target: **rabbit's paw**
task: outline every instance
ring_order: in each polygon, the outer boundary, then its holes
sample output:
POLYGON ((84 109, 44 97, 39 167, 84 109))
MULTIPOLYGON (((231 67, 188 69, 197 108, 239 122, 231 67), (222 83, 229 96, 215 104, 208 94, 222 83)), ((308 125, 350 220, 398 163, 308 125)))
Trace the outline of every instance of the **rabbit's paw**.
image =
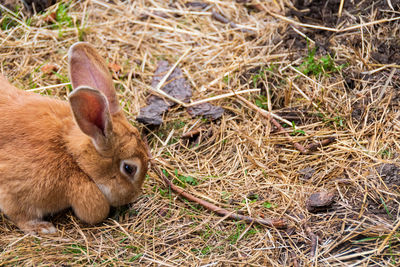
POLYGON ((22 230, 26 233, 35 235, 36 234, 53 234, 57 232, 57 230, 52 223, 46 221, 36 220, 30 220, 32 221, 22 222, 18 223, 19 228, 22 230))

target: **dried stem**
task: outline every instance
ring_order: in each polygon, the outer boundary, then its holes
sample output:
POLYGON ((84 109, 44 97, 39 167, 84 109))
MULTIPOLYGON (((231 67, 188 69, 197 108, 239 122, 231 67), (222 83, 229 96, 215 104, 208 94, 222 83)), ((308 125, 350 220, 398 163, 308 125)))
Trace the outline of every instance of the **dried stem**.
POLYGON ((274 227, 279 228, 286 228, 287 224, 285 220, 281 219, 268 219, 254 218, 247 216, 238 214, 219 207, 202 199, 196 197, 186 192, 181 188, 175 185, 168 179, 157 165, 156 165, 154 161, 152 163, 152 168, 172 190, 179 195, 202 206, 207 209, 216 213, 222 216, 226 216, 229 218, 236 220, 241 220, 250 223, 256 223, 262 225, 274 227))
MULTIPOLYGON (((244 102, 250 107, 271 121, 280 131, 284 132, 285 136, 292 142, 293 146, 303 154, 307 154, 307 150, 300 144, 294 141, 293 139, 281 125, 270 115, 274 114, 269 112, 268 113, 255 105, 243 97, 238 95, 237 96, 240 100, 244 102)), ((292 124, 289 121, 285 120, 284 122, 290 125, 292 124)))
POLYGON ((313 233, 310 227, 306 224, 304 225, 305 229, 305 230, 311 241, 311 247, 310 254, 311 258, 314 258, 316 251, 318 243, 318 236, 313 233))

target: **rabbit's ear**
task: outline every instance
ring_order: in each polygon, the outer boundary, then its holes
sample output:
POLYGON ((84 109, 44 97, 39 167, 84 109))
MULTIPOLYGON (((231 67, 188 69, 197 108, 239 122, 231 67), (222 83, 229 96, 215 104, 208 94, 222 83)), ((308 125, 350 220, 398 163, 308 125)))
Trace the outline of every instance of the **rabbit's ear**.
POLYGON ((109 150, 111 148, 112 130, 112 123, 107 101, 104 95, 97 90, 87 87, 82 86, 74 90, 69 96, 70 105, 77 123, 82 132, 91 137, 97 150, 100 152, 109 150))
POLYGON ((84 42, 78 42, 71 46, 68 54, 69 62, 69 72, 73 88, 75 89, 81 86, 91 87, 100 91, 105 95, 108 101, 111 114, 117 113, 120 109, 117 98, 111 75, 104 60, 98 53, 94 47, 88 43, 84 42))

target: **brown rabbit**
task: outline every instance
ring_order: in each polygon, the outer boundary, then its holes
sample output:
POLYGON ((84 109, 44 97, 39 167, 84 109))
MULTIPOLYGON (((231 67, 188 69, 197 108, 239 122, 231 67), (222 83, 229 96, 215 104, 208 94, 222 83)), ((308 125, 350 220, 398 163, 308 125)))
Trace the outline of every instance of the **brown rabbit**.
POLYGON ((74 90, 69 96, 69 103, 16 89, 0 74, 0 208, 22 231, 30 233, 53 233, 57 230, 51 223, 42 220, 43 216, 71 207, 79 218, 85 222, 92 224, 100 222, 108 215, 110 206, 118 206, 132 202, 140 193, 148 166, 147 149, 137 129, 130 124, 119 107, 111 76, 104 61, 92 46, 87 43, 80 42, 73 45, 69 52, 69 63, 70 77, 74 90))

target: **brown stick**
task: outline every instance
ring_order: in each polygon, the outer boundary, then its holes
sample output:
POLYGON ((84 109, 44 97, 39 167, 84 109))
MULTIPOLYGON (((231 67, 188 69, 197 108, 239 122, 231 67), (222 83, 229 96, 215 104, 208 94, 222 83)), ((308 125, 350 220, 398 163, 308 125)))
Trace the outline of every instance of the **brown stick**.
POLYGON ((188 200, 192 201, 199 204, 205 208, 218 214, 236 220, 242 220, 251 223, 253 222, 258 224, 263 225, 279 228, 286 228, 287 226, 286 221, 282 219, 264 219, 254 218, 230 212, 227 210, 219 207, 202 199, 196 197, 186 192, 181 188, 175 185, 168 179, 157 165, 156 165, 153 160, 152 164, 152 168, 174 192, 188 200))
POLYGON ((198 127, 200 128, 194 129, 183 134, 182 134, 181 138, 191 138, 195 136, 195 135, 199 135, 204 129, 203 127, 198 127))
POLYGON ((307 154, 308 153, 306 149, 300 144, 294 141, 293 139, 288 133, 274 118, 270 117, 271 122, 282 132, 284 132, 285 136, 292 142, 293 146, 303 154, 307 154))
POLYGON ((299 264, 297 260, 296 254, 293 252, 290 253, 291 255, 293 265, 291 266, 295 267, 299 267, 299 264))
POLYGON ((306 148, 306 151, 308 151, 308 153, 312 151, 314 151, 319 147, 325 146, 328 145, 336 140, 336 138, 334 137, 330 137, 328 138, 327 138, 318 143, 313 143, 309 144, 306 148))
POLYGON ((316 235, 312 232, 310 227, 306 224, 304 225, 307 235, 310 237, 311 243, 310 257, 311 255, 312 259, 315 255, 316 250, 318 242, 318 236, 316 235))

